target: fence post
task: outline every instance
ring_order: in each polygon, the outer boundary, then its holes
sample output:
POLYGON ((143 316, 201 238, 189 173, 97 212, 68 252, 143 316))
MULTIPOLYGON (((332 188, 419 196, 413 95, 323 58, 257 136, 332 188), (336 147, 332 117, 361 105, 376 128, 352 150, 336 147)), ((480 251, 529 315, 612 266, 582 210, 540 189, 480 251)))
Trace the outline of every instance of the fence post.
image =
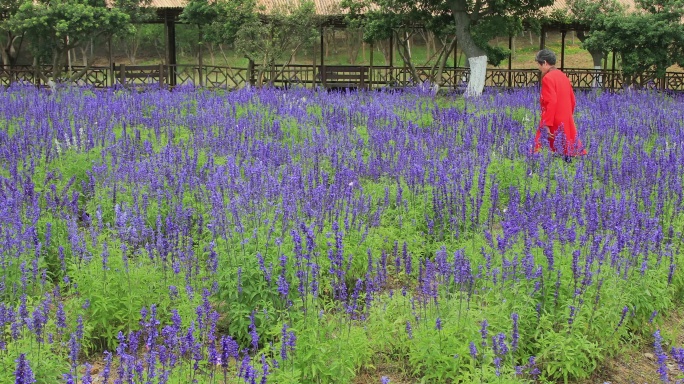
POLYGON ((36 65, 34 68, 34 82, 37 87, 40 87, 41 83, 40 74, 40 69, 39 65, 36 65))
POLYGON ((203 76, 204 73, 203 68, 203 64, 200 64, 198 68, 199 83, 200 87, 204 87, 205 83, 203 76))
POLYGON ((122 64, 119 66, 120 70, 120 84, 123 86, 125 86, 126 81, 126 77, 125 64, 122 64))
POLYGON ((254 84, 255 86, 254 71, 254 67, 255 67, 254 63, 252 59, 247 59, 249 60, 248 65, 248 71, 247 69, 248 75, 248 83, 253 86, 254 84))
POLYGON ((513 39, 513 35, 509 33, 509 43, 508 47, 509 51, 508 60, 508 77, 507 75, 508 87, 509 89, 512 88, 512 82, 513 84, 512 77, 512 62, 513 58, 512 53, 513 39))
POLYGON ((362 66, 360 68, 361 75, 360 82, 360 88, 362 89, 366 89, 366 80, 365 82, 366 76, 366 67, 362 66))
POLYGON ((161 63, 159 65, 159 86, 161 89, 166 82, 165 79, 164 65, 165 64, 161 63))
POLYGON ((370 45, 369 66, 369 73, 368 77, 369 85, 369 89, 373 89, 373 64, 374 59, 373 55, 374 49, 374 45, 372 42, 370 45))
POLYGON ((109 69, 108 68, 109 77, 108 81, 109 85, 113 87, 116 83, 115 74, 115 64, 114 62, 110 62, 109 69))

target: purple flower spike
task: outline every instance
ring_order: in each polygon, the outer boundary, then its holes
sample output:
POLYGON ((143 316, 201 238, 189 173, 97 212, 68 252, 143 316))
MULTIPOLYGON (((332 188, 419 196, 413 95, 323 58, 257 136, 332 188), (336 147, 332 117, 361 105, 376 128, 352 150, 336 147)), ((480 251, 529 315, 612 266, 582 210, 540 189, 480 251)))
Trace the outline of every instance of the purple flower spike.
POLYGON ((15 373, 15 384, 31 384, 36 382, 34 374, 31 368, 28 360, 25 354, 20 354, 19 358, 15 362, 17 363, 15 373))

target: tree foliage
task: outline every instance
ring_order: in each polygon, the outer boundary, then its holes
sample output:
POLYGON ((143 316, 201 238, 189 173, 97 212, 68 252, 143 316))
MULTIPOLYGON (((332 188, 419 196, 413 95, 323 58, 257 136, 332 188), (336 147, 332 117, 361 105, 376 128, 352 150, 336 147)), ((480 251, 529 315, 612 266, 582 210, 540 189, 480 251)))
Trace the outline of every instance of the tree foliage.
POLYGON ((259 70, 256 77, 259 84, 265 81, 265 73, 272 73, 269 81, 283 73, 282 68, 278 73, 274 73, 276 63, 289 64, 298 50, 306 46, 310 46, 318 36, 317 27, 319 23, 315 13, 315 4, 311 1, 303 1, 292 7, 276 7, 267 13, 256 5, 255 0, 221 0, 214 2, 206 0, 191 0, 181 16, 183 21, 200 26, 203 42, 230 45, 237 51, 259 65, 259 70))
POLYGON ((662 76, 668 67, 676 63, 684 63, 684 0, 637 0, 638 8, 631 12, 610 14, 598 17, 592 25, 592 33, 583 44, 589 49, 594 48, 617 52, 620 56, 622 71, 628 75, 636 75, 650 70, 655 71, 658 76, 662 76))
POLYGON ((315 14, 315 4, 311 1, 305 1, 293 8, 276 8, 269 12, 268 16, 252 19, 244 23, 235 35, 235 47, 237 51, 256 63, 260 64, 260 69, 257 74, 257 84, 263 84, 266 72, 273 74, 269 77, 269 82, 282 75, 285 66, 290 63, 298 51, 304 47, 312 47, 319 35, 317 27, 320 23, 315 14), (285 65, 276 74, 275 66, 279 62, 285 65))
POLYGON ((17 33, 7 21, 7 20, 18 11, 23 0, 0 0, 0 46, 3 50, 0 53, 2 60, 2 64, 10 66, 15 65, 18 56, 21 50, 23 39, 23 34, 17 33))
POLYGON ((197 25, 201 31, 201 43, 208 42, 220 44, 234 45, 238 32, 245 24, 254 22, 258 19, 257 6, 255 0, 221 0, 217 1, 201 0, 191 0, 186 6, 180 17, 182 21, 197 25))
MULTIPOLYGON (((389 38, 394 33, 401 45, 402 36, 419 26, 441 37, 457 34, 454 22, 454 4, 461 1, 442 2, 436 1, 415 2, 410 0, 343 0, 342 7, 350 11, 348 18, 351 22, 364 27, 364 39, 370 43, 389 38)), ((505 48, 490 46, 489 41, 498 36, 506 36, 521 31, 523 17, 528 17, 534 10, 525 11, 521 6, 516 6, 521 1, 469 1, 463 9, 468 20, 465 26, 470 35, 459 37, 461 41, 472 40, 476 48, 486 54, 490 63, 496 65, 506 58, 508 52, 505 48)), ((537 0, 543 2, 549 0, 537 0)))
MULTIPOLYGON (((122 6, 107 7, 105 0, 39 0, 23 2, 18 9, 7 21, 8 27, 24 34, 30 42, 30 49, 35 59, 36 64, 47 62, 53 65, 52 78, 57 79, 61 78, 63 63, 68 50, 78 47, 100 37, 112 35, 131 28, 131 15, 125 11, 135 8, 135 3, 117 3, 122 6)), ((83 74, 79 72, 74 78, 83 74)))
POLYGON ((378 43, 393 38, 400 55, 413 80, 418 83, 420 78, 412 57, 409 44, 412 37, 422 29, 432 34, 442 42, 442 48, 432 69, 432 77, 439 79, 446 60, 455 43, 455 31, 452 19, 448 9, 444 4, 440 5, 427 3, 398 0, 369 0, 363 1, 343 0, 341 5, 343 9, 349 9, 347 20, 352 28, 361 28, 363 32, 363 40, 368 43, 378 43))
POLYGON ((595 67, 600 67, 603 57, 608 53, 610 49, 606 44, 606 39, 605 32, 601 27, 604 23, 605 19, 615 17, 619 15, 624 15, 627 9, 625 5, 616 0, 569 0, 567 3, 568 8, 556 10, 546 17, 542 18, 541 22, 553 22, 565 24, 571 24, 584 26, 584 29, 577 30, 577 36, 582 43, 583 48, 587 49, 592 57, 595 67))
MULTIPOLYGON (((540 7, 552 4, 554 0, 450 0, 446 1, 432 0, 417 2, 410 0, 345 0, 342 4, 343 8, 348 9, 350 18, 355 19, 364 26, 367 40, 370 41, 387 38, 390 33, 394 33, 399 47, 400 54, 402 54, 402 39, 413 26, 419 25, 429 29, 437 35, 451 34, 455 36, 461 49, 468 59, 486 56, 488 62, 498 66, 508 53, 508 49, 490 46, 489 41, 498 36, 507 36, 522 30, 522 20, 537 14, 540 7)), ((474 95, 481 93, 485 78, 478 79, 476 89, 471 90, 474 95)), ((484 77, 484 68, 480 68, 478 74, 484 77)), ((414 68, 409 65, 410 69, 415 72, 414 68)))

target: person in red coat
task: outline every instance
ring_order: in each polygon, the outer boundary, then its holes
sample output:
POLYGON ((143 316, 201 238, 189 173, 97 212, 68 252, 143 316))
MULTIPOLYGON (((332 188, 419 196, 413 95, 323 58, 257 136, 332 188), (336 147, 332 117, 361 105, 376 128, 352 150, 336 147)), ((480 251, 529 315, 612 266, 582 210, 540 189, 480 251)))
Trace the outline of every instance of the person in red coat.
POLYGON ((572 157, 584 155, 587 153, 581 141, 577 136, 577 131, 573 117, 576 101, 572 86, 567 76, 555 67, 556 57, 554 53, 546 48, 538 52, 535 59, 538 64, 542 77, 540 104, 541 108, 541 119, 535 136, 534 147, 535 153, 541 150, 542 144, 542 133, 544 132, 548 140, 550 150, 556 154, 563 155, 565 160, 569 162, 572 157))

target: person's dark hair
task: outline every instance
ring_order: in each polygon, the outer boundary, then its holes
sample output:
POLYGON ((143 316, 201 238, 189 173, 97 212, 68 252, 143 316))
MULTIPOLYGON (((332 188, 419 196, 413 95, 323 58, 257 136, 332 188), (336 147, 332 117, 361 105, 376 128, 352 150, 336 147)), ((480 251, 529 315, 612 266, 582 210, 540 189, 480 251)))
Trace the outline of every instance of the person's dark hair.
POLYGON ((544 64, 542 63, 546 62, 550 65, 555 65, 556 63, 556 56, 553 51, 552 51, 548 49, 543 49, 537 52, 535 59, 539 64, 544 64))

